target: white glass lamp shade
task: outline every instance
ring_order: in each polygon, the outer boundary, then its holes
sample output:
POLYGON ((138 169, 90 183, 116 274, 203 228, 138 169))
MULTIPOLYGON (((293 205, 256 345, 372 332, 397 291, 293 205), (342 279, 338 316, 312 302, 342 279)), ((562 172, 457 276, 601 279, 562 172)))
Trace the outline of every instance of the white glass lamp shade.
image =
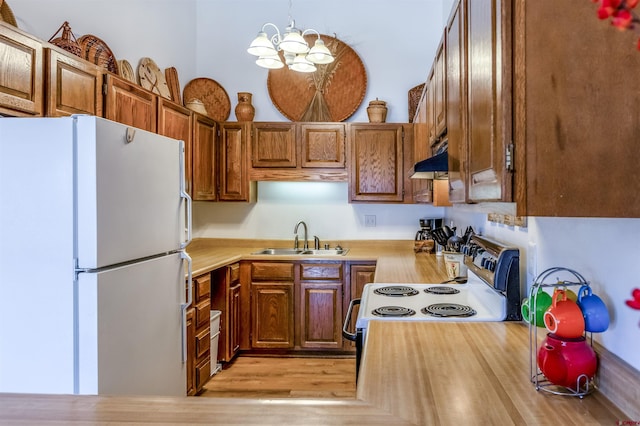
POLYGON ((279 48, 287 52, 296 54, 305 53, 309 51, 309 47, 307 43, 303 37, 297 29, 293 28, 288 32, 286 33, 283 39, 279 44, 279 48))
POLYGON ((264 31, 260 31, 257 36, 252 42, 247 50, 247 52, 253 55, 258 56, 267 56, 277 54, 277 52, 272 42, 268 39, 267 35, 264 31))
POLYGON ((315 72, 317 68, 316 68, 314 64, 310 62, 306 59, 304 54, 298 54, 294 60, 292 66, 291 64, 290 69, 299 72, 303 72, 308 73, 315 72))
POLYGON ((261 56, 256 60, 256 64, 263 68, 272 69, 278 69, 284 67, 284 65, 278 54, 271 55, 261 56))
POLYGON ((326 46, 323 40, 318 38, 313 46, 307 54, 306 59, 311 62, 317 64, 327 64, 333 62, 334 58, 329 50, 326 46))

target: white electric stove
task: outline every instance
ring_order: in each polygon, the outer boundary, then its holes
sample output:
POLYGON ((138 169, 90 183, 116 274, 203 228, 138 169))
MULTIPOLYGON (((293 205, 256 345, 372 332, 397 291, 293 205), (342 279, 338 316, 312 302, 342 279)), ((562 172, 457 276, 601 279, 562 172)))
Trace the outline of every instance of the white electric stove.
POLYGON ((356 342, 356 366, 358 370, 369 321, 500 321, 521 320, 520 299, 519 250, 487 238, 473 235, 469 244, 463 246, 464 262, 468 269, 467 283, 370 283, 365 285, 360 298, 351 300, 343 327, 343 337, 356 342), (355 324, 355 332, 351 332, 347 329, 355 306, 359 306, 355 324))

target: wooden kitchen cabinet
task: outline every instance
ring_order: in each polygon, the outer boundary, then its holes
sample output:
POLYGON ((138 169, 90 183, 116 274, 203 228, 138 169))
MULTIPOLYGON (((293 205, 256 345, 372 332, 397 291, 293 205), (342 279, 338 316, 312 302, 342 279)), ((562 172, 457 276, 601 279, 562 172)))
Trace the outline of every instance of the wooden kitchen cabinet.
POLYGON ((294 123, 256 123, 253 124, 251 147, 252 168, 281 168, 296 167, 297 163, 296 156, 296 129, 294 123))
POLYGON ((230 362, 238 353, 240 348, 241 334, 241 296, 240 263, 235 263, 219 269, 213 272, 215 283, 212 287, 212 308, 221 312, 220 325, 220 334, 218 342, 218 360, 222 362, 230 362))
MULTIPOLYGON (((412 168, 414 159, 405 159, 404 154, 405 135, 409 137, 405 141, 412 144, 412 131, 411 125, 395 124, 377 124, 351 123, 350 128, 350 148, 349 197, 351 202, 367 201, 372 202, 405 202, 405 188, 410 189, 408 168, 412 168)), ((406 150, 410 153, 410 147, 406 150)))
POLYGON ((211 296, 211 274, 207 273, 193 278, 193 296, 192 307, 188 309, 187 316, 187 389, 188 395, 194 395, 202 391, 204 384, 209 380, 211 371, 210 348, 210 318, 211 296))
POLYGON ((182 106, 167 100, 159 95, 157 98, 157 133, 175 139, 184 141, 185 177, 186 189, 188 193, 192 195, 192 149, 193 145, 192 114, 190 110, 182 106))
POLYGON ((252 349, 294 349, 294 334, 294 264, 289 262, 251 262, 251 325, 250 340, 252 349))
POLYGON ((317 263, 300 263, 300 286, 298 307, 299 345, 301 349, 342 349, 343 345, 342 331, 343 311, 343 262, 327 262, 317 263))
MULTIPOLYGON (((349 278, 348 282, 350 293, 349 300, 346 300, 345 307, 345 318, 350 300, 361 298, 363 289, 366 284, 374 282, 376 266, 375 262, 369 262, 367 263, 349 263, 348 269, 349 271, 349 278)), ((354 331, 359 308, 358 306, 355 306, 353 310, 349 327, 349 331, 354 331)), ((355 342, 347 341, 344 346, 355 351, 355 342)))
POLYGON ((102 116, 103 101, 102 84, 104 69, 69 53, 52 45, 48 45, 44 50, 45 56, 45 101, 45 112, 46 116, 56 117, 67 116, 74 114, 84 114, 102 116))
POLYGON ((443 34, 443 37, 439 45, 434 63, 434 117, 435 135, 436 139, 442 136, 447 131, 447 110, 446 95, 447 97, 446 83, 447 75, 446 77, 445 44, 446 39, 443 34))
POLYGON ((219 190, 218 199, 221 201, 235 201, 254 202, 256 195, 256 183, 249 180, 249 175, 247 154, 248 140, 251 129, 251 123, 241 122, 226 122, 219 125, 219 155, 220 159, 219 182, 219 190))
POLYGON ((514 2, 514 131, 516 187, 515 193, 518 215, 570 217, 640 217, 640 175, 638 165, 640 117, 638 110, 640 83, 636 72, 640 67, 640 55, 636 50, 637 35, 633 31, 621 32, 596 17, 597 6, 591 2, 555 2, 551 11, 544 4, 519 0, 514 2))
POLYGON ((509 162, 509 151, 512 145, 511 124, 511 47, 510 2, 505 0, 476 1, 466 0, 463 7, 466 11, 467 47, 467 105, 468 157, 466 162, 468 202, 497 201, 512 201, 512 166, 509 162))
POLYGON ((186 314, 186 348, 187 352, 186 367, 187 395, 196 395, 195 380, 195 327, 194 319, 195 315, 195 308, 188 308, 186 314))
POLYGON ((0 21, 0 71, 0 115, 17 116, 42 116, 44 112, 43 99, 43 60, 44 55, 42 42, 36 38, 10 25, 0 21))
POLYGON ((301 144, 301 156, 300 167, 305 168, 324 168, 345 169, 346 165, 345 160, 345 146, 346 136, 345 125, 341 123, 301 123, 298 125, 299 137, 301 144))
MULTIPOLYGON (((423 160, 431 156, 430 152, 428 115, 427 112, 429 95, 427 83, 425 86, 417 106, 415 115, 413 119, 413 155, 414 163, 423 160)), ((412 179, 413 203, 432 203, 432 179, 424 179, 412 179)))
POLYGON ((157 111, 158 107, 157 96, 150 92, 133 83, 109 73, 104 73, 104 115, 107 119, 127 125, 155 133, 157 128, 157 111))
POLYGON ((217 124, 213 119, 198 113, 193 112, 193 149, 184 153, 188 161, 185 173, 187 177, 192 177, 192 196, 194 201, 215 201, 217 198, 217 177, 218 169, 217 165, 218 153, 216 146, 217 136, 217 124))
POLYGON ((465 167, 467 163, 467 154, 466 121, 467 111, 466 104, 467 100, 466 83, 466 52, 464 0, 455 3, 445 30, 446 38, 446 79, 447 95, 446 102, 448 153, 448 201, 455 203, 465 203, 467 198, 467 181, 465 167))

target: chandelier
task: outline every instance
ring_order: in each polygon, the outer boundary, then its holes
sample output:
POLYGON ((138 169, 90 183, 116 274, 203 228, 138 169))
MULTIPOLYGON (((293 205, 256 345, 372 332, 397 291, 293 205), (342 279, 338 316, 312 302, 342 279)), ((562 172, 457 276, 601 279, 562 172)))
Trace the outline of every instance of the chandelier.
POLYGON ((256 64, 264 68, 277 69, 284 67, 285 63, 291 70, 301 72, 316 72, 316 64, 327 64, 333 62, 334 58, 322 39, 319 32, 313 29, 300 30, 295 27, 295 22, 289 14, 289 23, 282 34, 276 25, 269 22, 264 24, 262 28, 247 50, 251 55, 258 56, 256 64), (313 33, 317 35, 314 45, 310 48, 304 36, 313 33), (275 34, 268 38, 266 31, 270 26, 275 30, 275 34), (279 51, 282 51, 285 62, 283 63, 279 51))

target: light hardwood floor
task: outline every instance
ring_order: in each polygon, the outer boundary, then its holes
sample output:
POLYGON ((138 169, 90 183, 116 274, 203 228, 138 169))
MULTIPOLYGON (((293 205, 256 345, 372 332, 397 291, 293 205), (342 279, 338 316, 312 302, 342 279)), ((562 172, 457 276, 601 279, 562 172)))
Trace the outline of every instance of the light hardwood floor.
POLYGON ((204 387, 201 397, 240 398, 355 398, 356 393, 355 378, 355 358, 292 358, 239 356, 235 360, 230 367, 224 369, 212 377, 204 387))

